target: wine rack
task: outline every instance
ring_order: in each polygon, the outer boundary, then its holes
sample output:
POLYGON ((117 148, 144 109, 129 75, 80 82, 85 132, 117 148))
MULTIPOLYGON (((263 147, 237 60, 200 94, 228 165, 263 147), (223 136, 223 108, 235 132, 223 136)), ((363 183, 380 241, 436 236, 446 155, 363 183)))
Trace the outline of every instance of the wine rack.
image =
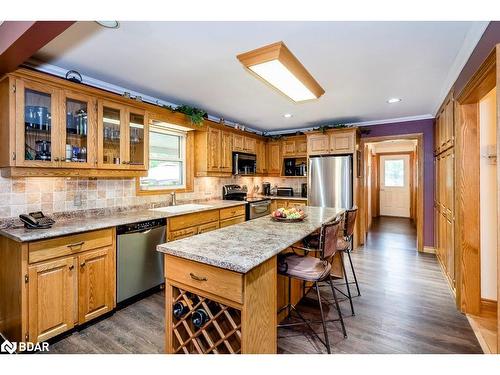
POLYGON ((231 307, 209 299, 205 297, 193 294, 177 287, 172 286, 173 298, 172 304, 169 308, 172 315, 173 323, 172 327, 173 333, 173 345, 174 353, 195 354, 236 354, 241 353, 241 311, 231 307), (192 322, 193 313, 198 309, 203 309, 207 315, 207 321, 199 328, 195 327, 192 322), (187 306, 187 311, 178 319, 172 314, 172 306, 179 301, 184 301, 187 306))

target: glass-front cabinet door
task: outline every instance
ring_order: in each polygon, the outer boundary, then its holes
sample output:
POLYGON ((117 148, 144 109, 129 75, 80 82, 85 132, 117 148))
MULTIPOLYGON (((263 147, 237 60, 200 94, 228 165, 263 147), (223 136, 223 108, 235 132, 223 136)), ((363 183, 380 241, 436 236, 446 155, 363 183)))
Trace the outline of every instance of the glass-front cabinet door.
POLYGON ((104 101, 99 101, 98 108, 98 166, 102 168, 113 169, 122 169, 127 167, 126 160, 126 133, 124 129, 126 121, 126 108, 119 104, 102 100, 104 101))
POLYGON ((59 157, 61 161, 61 166, 69 168, 90 168, 95 166, 96 157, 95 152, 95 124, 95 103, 94 99, 88 96, 70 92, 65 92, 62 101, 62 106, 64 113, 63 119, 64 129, 63 143, 61 148, 63 151, 59 157))
POLYGON ((146 168, 148 155, 146 141, 147 127, 145 111, 137 109, 128 109, 128 135, 128 157, 126 162, 129 166, 129 169, 145 170, 146 168))
POLYGON ((17 128, 16 135, 16 165, 21 166, 54 167, 59 166, 60 145, 59 142, 60 138, 57 132, 58 116, 57 110, 58 96, 58 90, 47 85, 43 85, 35 82, 17 79, 16 82, 16 104, 17 108, 16 117, 17 128))

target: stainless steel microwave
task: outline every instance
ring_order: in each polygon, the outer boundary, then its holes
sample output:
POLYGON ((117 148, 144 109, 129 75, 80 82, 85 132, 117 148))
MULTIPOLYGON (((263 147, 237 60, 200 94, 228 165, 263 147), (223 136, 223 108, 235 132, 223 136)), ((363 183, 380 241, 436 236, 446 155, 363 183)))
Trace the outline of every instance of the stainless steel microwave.
POLYGON ((233 175, 254 175, 256 172, 256 155, 252 154, 237 152, 233 152, 233 167, 232 171, 233 175))

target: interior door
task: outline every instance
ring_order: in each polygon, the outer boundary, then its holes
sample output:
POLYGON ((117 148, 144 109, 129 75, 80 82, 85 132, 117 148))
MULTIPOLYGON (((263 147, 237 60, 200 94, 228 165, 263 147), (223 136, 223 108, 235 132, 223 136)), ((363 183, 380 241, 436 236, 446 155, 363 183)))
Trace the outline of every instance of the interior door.
POLYGON ((410 192, 409 159, 409 155, 380 155, 380 216, 410 217, 410 192))

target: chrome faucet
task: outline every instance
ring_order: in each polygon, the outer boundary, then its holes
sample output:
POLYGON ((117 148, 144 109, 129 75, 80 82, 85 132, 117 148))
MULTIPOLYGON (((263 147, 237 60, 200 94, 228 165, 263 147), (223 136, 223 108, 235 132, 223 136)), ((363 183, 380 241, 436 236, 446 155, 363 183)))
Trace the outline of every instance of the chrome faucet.
POLYGON ((174 206, 177 204, 176 201, 176 194, 177 193, 173 192, 169 195, 171 195, 171 205, 174 206))

